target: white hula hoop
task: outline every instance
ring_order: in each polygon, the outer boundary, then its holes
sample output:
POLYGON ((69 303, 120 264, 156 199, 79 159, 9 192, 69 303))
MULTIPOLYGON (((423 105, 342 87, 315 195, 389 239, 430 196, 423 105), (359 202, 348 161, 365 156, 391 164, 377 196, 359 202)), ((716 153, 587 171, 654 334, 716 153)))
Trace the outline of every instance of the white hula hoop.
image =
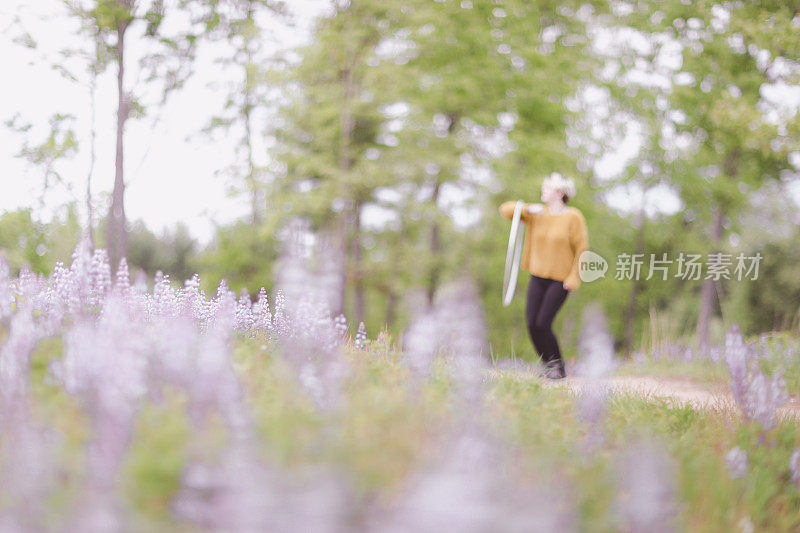
POLYGON ((519 200, 515 207, 509 238, 505 268, 502 299, 504 306, 508 306, 513 298, 517 281, 525 228, 525 224, 520 224, 522 211, 525 205, 523 201, 519 200))

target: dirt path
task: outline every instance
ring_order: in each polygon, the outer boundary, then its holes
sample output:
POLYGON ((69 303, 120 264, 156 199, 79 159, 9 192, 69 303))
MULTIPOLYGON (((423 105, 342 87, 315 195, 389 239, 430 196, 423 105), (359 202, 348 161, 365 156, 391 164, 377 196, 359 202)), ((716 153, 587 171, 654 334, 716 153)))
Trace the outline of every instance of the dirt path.
MULTIPOLYGON (((606 386, 612 393, 643 396, 641 397, 663 399, 669 404, 677 406, 690 406, 697 409, 737 410, 736 402, 727 387, 710 384, 702 385, 686 379, 666 378, 651 376, 615 376, 599 379, 594 379, 576 376, 570 376, 563 380, 553 381, 541 378, 530 372, 514 372, 527 379, 540 380, 544 386, 558 388, 562 387, 577 394, 593 386, 606 386)), ((800 419, 800 401, 796 398, 792 398, 779 409, 779 417, 800 419)))

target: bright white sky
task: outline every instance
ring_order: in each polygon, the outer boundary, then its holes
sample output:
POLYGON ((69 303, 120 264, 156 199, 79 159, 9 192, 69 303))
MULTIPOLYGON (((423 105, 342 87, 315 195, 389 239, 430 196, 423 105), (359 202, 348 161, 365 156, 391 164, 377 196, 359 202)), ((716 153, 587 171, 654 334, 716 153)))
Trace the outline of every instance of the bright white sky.
MULTIPOLYGON (((233 161, 235 140, 224 136, 212 140, 198 133, 211 116, 222 108, 224 95, 210 88, 209 83, 223 81, 231 77, 212 61, 212 54, 200 52, 195 72, 185 88, 174 94, 163 108, 156 128, 152 129, 150 119, 129 121, 126 130, 126 212, 130 221, 141 219, 155 232, 183 220, 195 236, 205 243, 213 235, 214 221, 227 222, 248 213, 246 200, 226 197, 228 178, 214 173, 233 161)), ((3 125, 17 113, 22 120, 34 124, 29 136, 33 144, 43 141, 48 133, 48 118, 55 113, 68 113, 77 117, 74 126, 81 146, 78 155, 72 160, 59 164, 58 169, 74 189, 73 194, 83 205, 89 161, 91 107, 88 89, 66 80, 49 66, 57 57, 58 50, 75 44, 75 27, 68 24, 59 0, 1 0, 0 5, 0 67, 4 80, 0 87, 0 167, 2 174, 2 193, 0 197, 0 211, 38 205, 38 198, 42 187, 41 170, 16 157, 24 138, 3 125), (12 42, 20 33, 20 26, 12 23, 18 14, 26 30, 38 41, 39 47, 33 52, 12 42)), ((93 181, 96 209, 105 212, 114 179, 116 91, 115 72, 109 72, 100 79, 97 97, 97 159, 93 181)), ((296 28, 281 28, 280 42, 287 47, 302 44, 308 35, 312 16, 322 11, 328 3, 324 0, 294 0, 290 3, 299 15, 296 28)), ((47 205, 57 205, 71 197, 63 192, 54 192, 47 197, 47 205)), ((37 214, 47 220, 50 212, 44 209, 37 214)), ((204 52, 215 51, 207 46, 204 52)))
MULTIPOLYGON (((247 215, 247 199, 226 197, 229 178, 214 174, 234 160, 235 136, 208 138, 198 134, 211 116, 222 108, 224 94, 208 86, 231 78, 232 74, 213 62, 213 55, 225 51, 218 46, 201 48, 193 76, 185 88, 175 93, 161 111, 160 119, 154 129, 150 119, 129 121, 126 133, 126 210, 130 221, 141 220, 156 232, 182 221, 201 242, 207 242, 213 234, 214 222, 223 223, 247 215)), ((19 114, 22 120, 34 124, 29 136, 34 143, 41 142, 49 132, 48 118, 55 113, 68 113, 77 117, 74 125, 82 148, 76 157, 59 165, 58 169, 73 187, 72 195, 83 202, 89 165, 90 102, 88 89, 67 80, 50 68, 61 48, 76 45, 76 27, 65 21, 60 0, 1 0, 0 9, 0 69, 5 80, 0 86, 0 121, 4 122, 19 114), (18 15, 23 27, 38 41, 39 47, 33 52, 13 43, 22 28, 13 22, 18 15)), ((0 124, 0 167, 3 187, 0 196, 0 211, 30 206, 35 208, 42 187, 41 170, 14 156, 21 147, 22 137, 0 124)), ((97 160, 94 174, 93 191, 97 212, 105 212, 114 177, 116 86, 113 71, 101 77, 97 97, 97 160)), ((292 0, 290 4, 297 14, 297 27, 275 28, 279 42, 286 47, 302 44, 308 37, 312 18, 328 7, 329 0, 292 0)), ((621 189, 605 198, 613 206, 623 209, 646 202, 648 215, 657 211, 672 212, 680 208, 677 199, 666 190, 651 191, 645 199, 636 191, 621 189)), ((637 135, 633 131, 620 143, 618 151, 600 160, 594 170, 600 178, 613 176, 638 149, 637 135)), ((59 205, 69 198, 68 193, 55 191, 47 197, 47 205, 59 205)), ((792 92, 795 105, 800 101, 800 89, 792 92)), ((39 217, 47 220, 49 211, 38 210, 39 217)), ((782 99, 791 93, 786 92, 776 99, 782 99)), ((602 106, 602 101, 595 101, 594 106, 602 106)))

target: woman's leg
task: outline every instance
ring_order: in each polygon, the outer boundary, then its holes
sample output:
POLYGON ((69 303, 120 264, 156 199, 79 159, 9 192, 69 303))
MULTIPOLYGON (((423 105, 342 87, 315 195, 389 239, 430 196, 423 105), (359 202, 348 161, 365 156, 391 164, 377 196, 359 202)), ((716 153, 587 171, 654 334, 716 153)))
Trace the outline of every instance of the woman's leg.
POLYGON ((543 293, 540 306, 534 322, 534 329, 543 354, 542 357, 545 363, 552 361, 561 361, 561 354, 557 339, 552 330, 552 324, 556 314, 563 304, 569 293, 563 286, 562 282, 554 280, 548 284, 543 293))
POLYGON ((543 356, 545 345, 545 340, 539 331, 536 327, 536 318, 541 306, 547 284, 546 280, 535 276, 531 275, 529 281, 526 298, 526 324, 532 342, 539 356, 543 356))

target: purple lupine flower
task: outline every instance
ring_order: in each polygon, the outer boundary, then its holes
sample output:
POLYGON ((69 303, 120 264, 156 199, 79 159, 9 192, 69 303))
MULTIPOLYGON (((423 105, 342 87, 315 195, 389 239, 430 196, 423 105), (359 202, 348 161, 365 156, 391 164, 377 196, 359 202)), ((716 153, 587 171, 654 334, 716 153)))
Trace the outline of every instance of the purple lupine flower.
POLYGON ((56 463, 58 441, 56 435, 50 430, 32 426, 30 416, 24 416, 11 427, 3 428, 3 441, 5 450, 14 451, 6 454, 0 453, 5 468, 0 473, 0 486, 14 489, 4 492, 4 505, 0 513, 0 530, 12 532, 19 531, 44 531, 48 529, 46 517, 42 512, 42 502, 52 497, 58 481, 58 470, 56 463))
POLYGON ((272 324, 272 315, 270 311, 269 299, 265 288, 261 287, 258 294, 256 302, 253 307, 253 312, 254 328, 263 335, 268 336, 271 334, 272 324))
POLYGON ((424 377, 429 377, 434 360, 440 344, 439 338, 440 332, 437 315, 432 311, 419 314, 413 318, 406 328, 402 336, 402 349, 406 362, 411 369, 424 377))
POLYGON ((47 287, 45 290, 47 303, 46 307, 51 309, 57 306, 62 306, 66 300, 63 293, 63 287, 69 274, 69 270, 65 268, 61 261, 57 261, 50 276, 49 282, 47 287))
POLYGON ((174 316, 184 316, 199 320, 199 315, 201 314, 200 307, 202 304, 199 291, 200 281, 199 275, 195 274, 189 279, 184 281, 183 287, 176 293, 177 305, 178 309, 174 316))
POLYGON ((800 448, 795 448, 790 456, 789 463, 790 479, 792 483, 797 484, 800 480, 800 448))
POLYGON ((74 296, 81 306, 86 304, 89 298, 91 287, 91 243, 85 235, 78 244, 72 254, 72 262, 70 267, 71 277, 74 286, 75 292, 74 296))
POLYGON ((12 314, 12 305, 14 301, 14 297, 11 291, 10 285, 11 281, 9 277, 10 273, 8 264, 4 256, 0 255, 0 320, 4 320, 12 314))
POLYGON ((419 313, 411 320, 403 335, 403 349, 406 353, 409 365, 421 371, 430 366, 442 343, 441 339, 443 328, 440 328, 438 322, 439 316, 435 309, 430 309, 419 313))
POLYGON ((153 314, 157 317, 176 316, 180 311, 180 298, 171 284, 169 275, 158 272, 155 280, 152 297, 153 314))
POLYGON ((622 450, 618 460, 618 491, 614 509, 621 522, 621 530, 635 532, 663 532, 676 531, 675 517, 678 511, 677 496, 677 485, 673 474, 676 468, 673 459, 662 445, 658 441, 636 441, 622 450))
MULTIPOLYGON (((724 356, 724 350, 718 346, 710 346, 707 352, 708 359, 715 363, 719 362, 724 356)), ((700 354, 702 355, 703 353, 701 350, 700 354)))
POLYGON ((336 333, 339 338, 343 338, 347 334, 348 328, 347 317, 343 314, 338 314, 334 320, 336 333))
POLYGON ((23 265, 19 273, 15 286, 17 298, 20 299, 26 298, 32 295, 36 289, 35 282, 36 279, 28 265, 23 265))
POLYGON ((762 372, 756 373, 748 388, 746 403, 746 410, 748 418, 759 422, 765 432, 773 428, 776 422, 776 414, 778 409, 789 398, 785 392, 785 385, 780 374, 776 371, 769 380, 762 372))
POLYGON ((790 362, 794 360, 794 358, 797 354, 794 346, 788 342, 786 342, 783 349, 784 357, 786 362, 790 362))
POLYGON ((255 321, 253 316, 252 305, 248 291, 244 288, 240 291, 240 295, 237 303, 236 314, 235 330, 244 332, 247 335, 251 335, 254 327, 255 321))
POLYGON ((200 324, 187 314, 180 314, 173 318, 165 318, 152 322, 148 327, 147 331, 148 343, 151 361, 152 374, 160 380, 186 389, 193 379, 196 359, 199 351, 199 344, 206 339, 200 331, 200 324))
POLYGON ((29 302, 23 302, 12 316, 8 336, 0 349, 0 420, 5 416, 11 416, 19 411, 28 395, 30 357, 40 339, 40 333, 37 329, 29 302))
POLYGON ((272 328, 278 337, 284 337, 288 335, 289 331, 289 326, 283 290, 279 289, 275 292, 274 313, 272 318, 273 320, 273 326, 272 328))
POLYGON ((683 360, 686 362, 692 362, 695 358, 694 353, 691 346, 687 346, 683 351, 683 360))
POLYGON ((725 459, 726 465, 729 470, 732 479, 740 479, 745 477, 747 473, 748 467, 747 453, 742 449, 737 446, 727 452, 725 459))
POLYGON ((438 338, 443 355, 448 362, 454 381, 456 397, 464 409, 476 409, 484 392, 485 372, 489 362, 488 354, 487 326, 476 283, 470 276, 466 275, 441 286, 436 295, 434 311, 436 315, 435 323, 439 325, 438 338), (460 320, 451 320, 453 316, 458 316, 460 320))
POLYGON ((733 324, 726 336, 725 358, 731 378, 730 383, 731 389, 735 399, 745 417, 749 420, 758 421, 764 431, 768 431, 773 428, 776 422, 777 410, 788 398, 785 392, 785 384, 781 375, 776 371, 770 379, 758 369, 757 361, 758 357, 757 352, 764 347, 764 336, 760 337, 758 346, 750 346, 745 343, 738 328, 738 324, 733 324), (752 361, 753 370, 748 369, 748 360, 752 361))
POLYGON ((579 419, 589 427, 584 444, 584 452, 592 454, 605 439, 602 422, 605 414, 608 392, 605 380, 617 367, 613 341, 604 312, 599 305, 590 305, 584 310, 578 344, 581 356, 575 372, 586 379, 578 401, 579 419))
POLYGON ((90 301, 92 305, 100 305, 106 294, 111 287, 111 273, 108 256, 104 249, 95 249, 91 260, 89 276, 91 281, 90 294, 90 301))
POLYGON ((40 293, 44 290, 48 283, 46 279, 40 274, 34 274, 26 264, 21 269, 16 284, 16 288, 19 299, 24 299, 30 302, 34 309, 41 307, 40 297, 40 293))
POLYGON ((358 350, 364 350, 366 347, 367 336, 364 322, 363 321, 359 323, 357 332, 354 341, 354 347, 358 350))
POLYGON ((395 533, 410 531, 457 531, 461 532, 506 531, 523 531, 535 533, 555 531, 568 533, 578 531, 578 516, 571 497, 571 491, 564 477, 542 476, 537 481, 520 484, 512 477, 514 451, 477 424, 465 424, 455 428, 443 436, 432 459, 412 476, 393 507, 373 516, 368 530, 395 533))
POLYGON ((135 294, 145 294, 148 292, 147 277, 146 273, 141 269, 137 269, 133 277, 130 288, 130 291, 135 294))
POLYGON ((216 327, 217 324, 227 324, 232 328, 236 325, 236 317, 237 299, 235 293, 229 289, 227 280, 222 279, 218 286, 215 297, 211 303, 209 327, 216 327))
POLYGON ((191 316, 199 323, 201 331, 206 331, 213 320, 214 310, 215 307, 213 302, 208 300, 204 291, 200 290, 200 275, 194 274, 192 278, 186 281, 182 294, 184 306, 191 316))
POLYGON ((265 463, 260 458, 257 444, 247 438, 235 441, 223 450, 220 459, 213 464, 196 462, 188 465, 182 476, 180 488, 171 504, 174 515, 205 530, 223 531, 346 531, 349 518, 353 511, 348 487, 324 470, 307 470, 301 475, 285 473, 265 463))
POLYGON ((339 348, 343 339, 337 335, 334 324, 326 307, 314 293, 305 295, 284 313, 283 296, 280 289, 276 298, 275 325, 273 329, 281 354, 294 371, 299 382, 319 408, 330 409, 339 405, 342 399, 343 383, 349 371, 345 361, 342 357, 339 348))
POLYGON ((95 482, 105 486, 112 481, 126 446, 138 400, 146 393, 147 362, 142 341, 145 337, 141 326, 130 315, 126 303, 118 298, 109 298, 105 304, 99 322, 87 320, 77 321, 64 335, 64 357, 51 364, 51 372, 62 384, 66 392, 76 396, 82 400, 93 421, 95 440, 90 450, 90 458, 95 482))
POLYGON ((131 287, 128 265, 126 260, 123 256, 119 262, 115 277, 115 282, 114 289, 120 294, 127 295, 131 287))
POLYGON ((724 358, 730 374, 730 387, 736 401, 743 411, 746 411, 747 397, 747 392, 749 387, 748 376, 748 348, 741 334, 738 324, 734 323, 726 334, 725 341, 725 345, 724 358))
POLYGON ((613 338, 609 330, 604 312, 599 305, 594 304, 589 306, 584 310, 582 319, 583 323, 579 337, 579 349, 581 357, 577 365, 577 372, 582 376, 595 379, 607 376, 613 372, 618 365, 615 354, 613 338))
MULTIPOLYGON (((55 450, 54 435, 45 429, 32 426, 33 418, 29 408, 30 357, 47 329, 40 327, 33 315, 33 293, 27 293, 11 316, 7 336, 0 348, 0 433, 3 445, 0 449, 0 487, 13 487, 13 491, 4 494, 4 504, 0 514, 0 528, 10 531, 36 531, 45 529, 42 516, 39 512, 41 501, 49 497, 55 481, 55 469, 53 465, 55 450)), ((30 288, 44 290, 41 286, 30 288)))
POLYGON ((757 345, 758 348, 760 353, 764 353, 766 351, 768 340, 768 336, 766 333, 762 332, 763 333, 760 333, 758 338, 757 345))

